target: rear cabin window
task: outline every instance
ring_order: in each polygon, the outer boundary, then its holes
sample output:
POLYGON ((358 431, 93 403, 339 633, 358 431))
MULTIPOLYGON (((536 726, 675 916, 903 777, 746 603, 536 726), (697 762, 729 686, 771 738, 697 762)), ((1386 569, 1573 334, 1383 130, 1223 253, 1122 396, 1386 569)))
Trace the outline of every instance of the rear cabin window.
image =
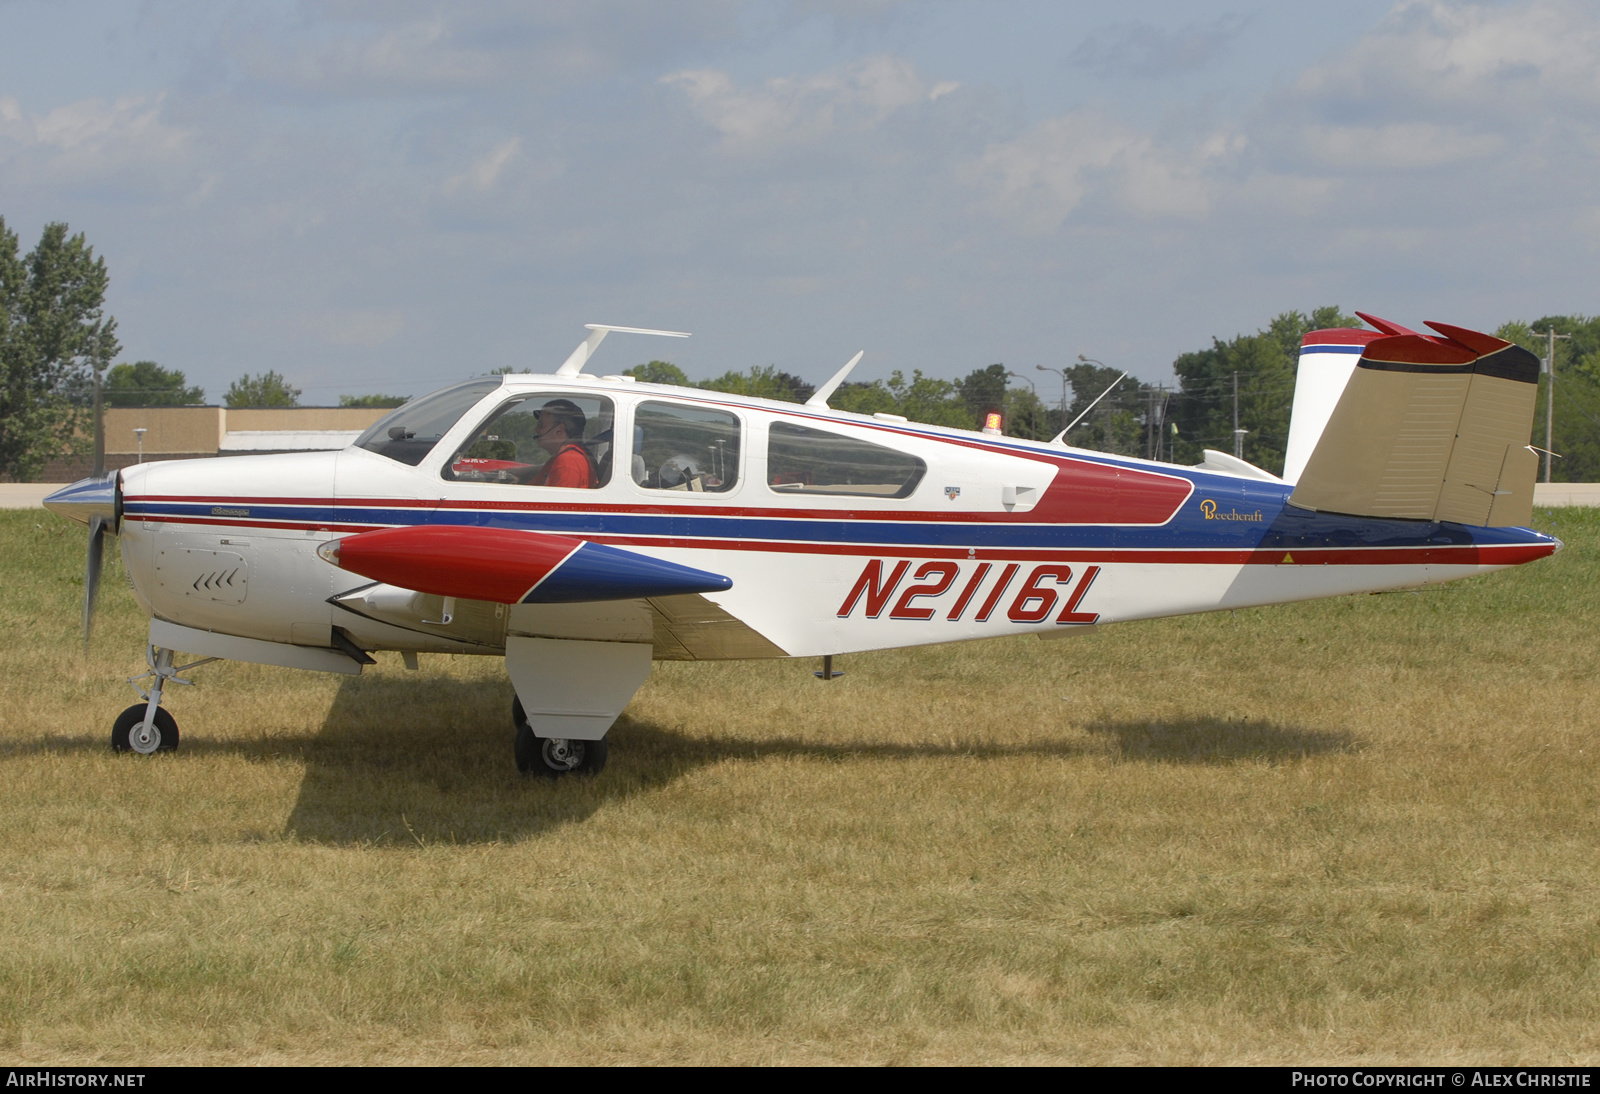
POLYGON ((741 426, 738 416, 718 409, 650 401, 641 403, 635 412, 631 464, 631 475, 635 483, 647 489, 718 493, 730 491, 737 484, 740 452, 741 426))
POLYGON ((923 460, 889 448, 846 436, 780 421, 770 426, 767 463, 768 485, 776 492, 812 495, 839 495, 905 499, 914 491, 927 470, 923 460))
POLYGON ((372 425, 354 442, 356 446, 411 466, 417 466, 452 427, 488 393, 502 386, 502 380, 498 379, 470 381, 437 391, 404 404, 372 425))
POLYGON ((609 480, 612 470, 614 409, 611 399, 592 395, 539 392, 508 399, 466 440, 443 469, 443 476, 452 481, 506 483, 586 489, 602 488, 609 480))

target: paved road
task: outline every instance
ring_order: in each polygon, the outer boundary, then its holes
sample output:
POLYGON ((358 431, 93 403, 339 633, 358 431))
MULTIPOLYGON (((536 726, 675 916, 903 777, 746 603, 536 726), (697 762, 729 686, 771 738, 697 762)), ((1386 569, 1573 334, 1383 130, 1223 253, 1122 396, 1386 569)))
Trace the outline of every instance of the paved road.
POLYGON ((60 488, 61 484, 28 483, 22 484, 0 483, 0 509, 38 508, 46 495, 60 488))

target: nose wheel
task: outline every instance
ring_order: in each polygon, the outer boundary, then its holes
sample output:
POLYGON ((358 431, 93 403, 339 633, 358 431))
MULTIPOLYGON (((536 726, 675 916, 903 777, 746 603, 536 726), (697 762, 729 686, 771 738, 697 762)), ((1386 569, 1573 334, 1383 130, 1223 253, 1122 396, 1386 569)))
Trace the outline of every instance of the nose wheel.
POLYGON ((517 769, 524 774, 541 774, 551 778, 572 774, 596 775, 606 766, 609 748, 604 740, 585 740, 537 737, 528 722, 520 699, 515 699, 513 706, 515 733, 513 749, 517 769))
POLYGON ((111 735, 111 744, 114 752, 121 753, 132 751, 143 755, 176 750, 179 746, 179 730, 174 718, 166 708, 157 708, 153 719, 147 724, 148 703, 139 703, 125 709, 114 722, 111 735))
POLYGON ((176 750, 179 746, 179 731, 174 718, 161 704, 164 687, 169 683, 192 685, 192 681, 182 678, 179 673, 218 660, 211 656, 183 666, 174 666, 174 650, 148 645, 147 660, 151 671, 128 680, 144 701, 124 710, 113 723, 111 739, 113 751, 119 753, 131 751, 143 755, 176 750), (150 680, 149 687, 142 687, 139 681, 150 680))

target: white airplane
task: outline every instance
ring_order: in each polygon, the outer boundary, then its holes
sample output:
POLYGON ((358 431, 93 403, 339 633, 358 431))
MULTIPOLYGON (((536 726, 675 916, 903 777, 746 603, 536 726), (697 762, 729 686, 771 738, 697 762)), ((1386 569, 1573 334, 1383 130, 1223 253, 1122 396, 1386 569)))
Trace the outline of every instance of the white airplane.
POLYGON ((552 375, 503 375, 458 383, 397 408, 343 451, 145 463, 56 491, 44 504, 90 527, 84 618, 87 636, 105 535, 115 536, 149 626, 148 673, 131 681, 143 698, 114 721, 112 748, 146 754, 179 746, 178 726, 161 703, 165 686, 198 663, 221 658, 358 675, 374 650, 397 650, 412 669, 420 652, 503 655, 514 690, 514 757, 521 771, 595 773, 606 763, 605 735, 658 660, 822 657, 825 679, 839 653, 1018 634, 1057 635, 1107 623, 1425 585, 1531 561, 1559 550, 1559 540, 1528 529, 1538 454, 1529 446, 1539 361, 1525 350, 1490 336, 1435 323, 1430 337, 1363 315, 1377 330, 1318 330, 1303 340, 1284 478, 1214 450, 1192 468, 1001 436, 995 420, 980 433, 831 410, 826 403, 861 353, 801 405, 583 374, 606 333, 681 334, 599 325, 552 375), (180 667, 175 650, 203 659, 180 667))

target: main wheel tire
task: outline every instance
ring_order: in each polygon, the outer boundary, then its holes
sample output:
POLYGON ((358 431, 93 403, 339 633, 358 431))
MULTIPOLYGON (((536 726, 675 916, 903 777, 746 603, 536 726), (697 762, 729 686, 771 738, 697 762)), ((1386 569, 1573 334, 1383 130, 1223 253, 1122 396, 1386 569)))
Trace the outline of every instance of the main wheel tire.
POLYGON ((537 748, 537 759, 532 766, 534 770, 553 778, 571 774, 592 776, 600 773, 605 767, 608 757, 608 747, 604 740, 584 740, 553 738, 533 738, 537 748))
MULTIPOLYGON (((135 728, 143 723, 148 705, 140 702, 124 710, 114 722, 111 735, 111 744, 114 752, 119 753, 134 751, 130 738, 135 728)), ((155 713, 154 728, 159 735, 158 752, 168 752, 177 750, 180 742, 179 730, 174 718, 164 707, 158 707, 155 713)))
POLYGON ((569 774, 596 775, 605 768, 608 758, 608 747, 604 740, 585 741, 581 740, 536 737, 529 723, 519 697, 513 701, 512 717, 515 728, 513 748, 517 769, 524 774, 537 773, 553 778, 569 774))

